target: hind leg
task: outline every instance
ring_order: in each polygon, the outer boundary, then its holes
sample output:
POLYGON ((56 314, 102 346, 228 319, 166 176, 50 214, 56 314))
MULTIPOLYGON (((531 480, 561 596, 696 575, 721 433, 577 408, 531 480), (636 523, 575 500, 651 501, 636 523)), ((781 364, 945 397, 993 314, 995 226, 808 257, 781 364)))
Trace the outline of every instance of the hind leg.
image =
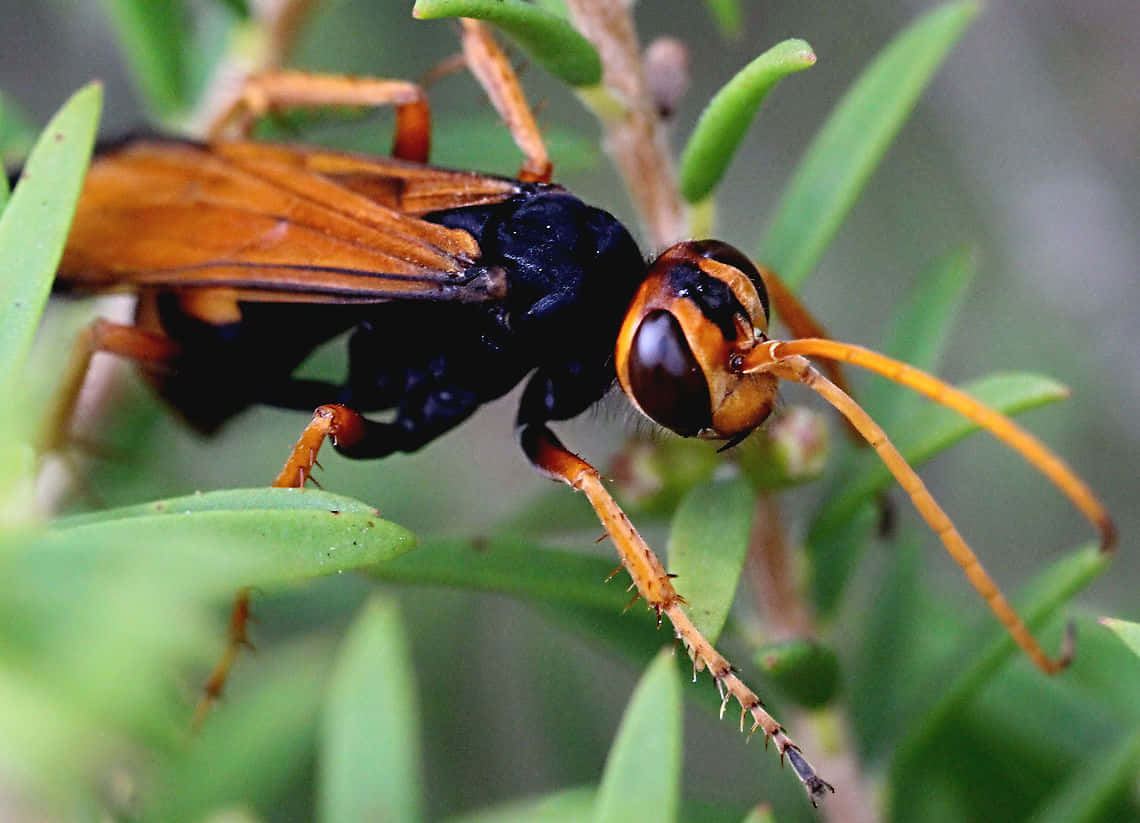
POLYGON ((425 164, 429 156, 431 137, 430 107, 426 95, 420 86, 411 82, 350 76, 313 74, 294 71, 278 71, 247 77, 238 95, 214 120, 208 129, 208 139, 219 140, 233 127, 242 135, 248 135, 257 119, 271 112, 291 108, 341 106, 377 107, 391 105, 396 107, 396 130, 392 151, 393 157, 425 164))
POLYGON ((179 345, 162 333, 97 318, 82 332, 77 340, 55 400, 43 422, 36 443, 39 453, 45 453, 59 449, 66 443, 79 396, 95 354, 102 352, 113 354, 136 362, 149 369, 160 371, 172 367, 180 353, 179 345))

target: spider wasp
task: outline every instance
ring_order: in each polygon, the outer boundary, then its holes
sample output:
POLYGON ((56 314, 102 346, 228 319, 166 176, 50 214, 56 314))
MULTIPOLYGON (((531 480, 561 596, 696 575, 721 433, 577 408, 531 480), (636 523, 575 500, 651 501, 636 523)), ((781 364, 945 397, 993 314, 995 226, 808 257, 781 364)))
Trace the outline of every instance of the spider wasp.
MULTIPOLYGON (((586 494, 647 606, 670 622, 697 667, 709 669, 726 702, 733 697, 793 767, 814 802, 831 789, 728 661, 694 628, 665 568, 606 490, 596 469, 562 445, 549 424, 577 416, 598 401, 615 381, 643 415, 680 435, 738 442, 763 423, 773 409, 780 379, 804 384, 827 399, 880 456, 1008 631, 1039 668, 1050 673, 1065 667, 1069 654, 1048 657, 926 488, 875 422, 850 398, 837 367, 819 372, 807 357, 865 367, 950 407, 992 432, 1045 474, 1099 530, 1105 547, 1114 541, 1113 525, 1095 495, 1063 462, 1013 422, 928 374, 858 346, 829 340, 778 277, 720 240, 691 240, 675 244, 647 264, 630 233, 611 215, 550 182, 552 168, 514 74, 483 29, 465 21, 465 45, 480 51, 474 69, 528 159, 516 179, 427 166, 431 128, 428 101, 420 87, 407 82, 281 73, 253 77, 217 121, 206 142, 138 137, 103 147, 91 166, 57 276, 57 291, 86 294, 125 291, 139 298, 133 326, 96 320, 82 337, 48 441, 57 445, 94 352, 111 352, 142 364, 163 396, 195 427, 210 432, 253 403, 315 412, 273 485, 303 487, 326 438, 345 457, 370 458, 417 450, 525 380, 516 420, 521 447, 535 469, 586 494), (227 136, 232 126, 246 133, 258 116, 282 107, 325 104, 395 106, 396 130, 391 159, 227 136), (315 346, 349 332, 349 373, 341 383, 299 379, 292 374, 315 346), (785 341, 768 337, 773 308, 795 336, 785 341), (394 409, 386 423, 364 417, 364 413, 394 409)), ((208 681, 203 705, 217 697, 244 639, 249 597, 242 594, 234 608, 229 648, 208 681)))

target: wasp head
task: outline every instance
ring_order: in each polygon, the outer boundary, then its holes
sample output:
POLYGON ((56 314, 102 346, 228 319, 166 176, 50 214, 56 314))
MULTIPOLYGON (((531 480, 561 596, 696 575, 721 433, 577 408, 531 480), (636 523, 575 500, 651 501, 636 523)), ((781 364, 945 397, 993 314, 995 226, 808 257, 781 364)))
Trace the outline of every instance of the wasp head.
POLYGON ((686 241, 670 247, 651 265, 626 314, 616 345, 615 357, 619 382, 632 401, 647 417, 681 435, 721 439, 739 439, 762 423, 770 414, 777 394, 777 379, 769 374, 742 374, 735 365, 754 346, 766 339, 769 306, 767 291, 758 269, 737 249, 719 241, 686 241))

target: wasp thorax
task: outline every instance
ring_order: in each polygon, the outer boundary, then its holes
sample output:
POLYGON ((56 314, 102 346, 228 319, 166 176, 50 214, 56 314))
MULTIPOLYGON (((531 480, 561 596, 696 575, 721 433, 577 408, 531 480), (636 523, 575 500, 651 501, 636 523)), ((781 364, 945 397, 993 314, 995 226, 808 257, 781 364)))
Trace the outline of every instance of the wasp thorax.
POLYGON ((718 241, 688 241, 669 248, 651 266, 626 315, 615 352, 619 382, 637 407, 652 420, 684 436, 731 438, 748 432, 768 418, 776 395, 776 379, 769 374, 745 375, 730 368, 733 355, 748 351, 764 338, 767 327, 767 294, 760 273, 739 250, 718 241))

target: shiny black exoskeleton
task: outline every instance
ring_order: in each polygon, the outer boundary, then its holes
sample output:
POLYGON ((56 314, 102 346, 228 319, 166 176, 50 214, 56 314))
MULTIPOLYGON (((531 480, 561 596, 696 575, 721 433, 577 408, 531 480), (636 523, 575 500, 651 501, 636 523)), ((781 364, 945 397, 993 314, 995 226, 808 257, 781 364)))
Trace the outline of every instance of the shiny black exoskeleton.
POLYGON ((362 412, 395 409, 389 422, 370 422, 366 437, 343 454, 364 458, 417 449, 465 420, 482 404, 503 395, 531 373, 519 410, 520 426, 572 418, 600 399, 614 382, 614 341, 632 296, 646 274, 646 265, 630 233, 608 212, 589 206, 557 186, 533 185, 500 204, 440 211, 424 219, 471 232, 482 251, 479 267, 502 267, 508 286, 504 300, 478 303, 398 301, 360 306, 242 303, 242 321, 220 327, 183 314, 173 293, 158 296, 160 326, 186 353, 169 376, 158 380, 162 392, 198 429, 212 430, 243 408, 258 403, 308 411, 323 404, 338 403, 362 412), (302 380, 291 375, 316 346, 350 328, 348 372, 342 383, 302 380))

